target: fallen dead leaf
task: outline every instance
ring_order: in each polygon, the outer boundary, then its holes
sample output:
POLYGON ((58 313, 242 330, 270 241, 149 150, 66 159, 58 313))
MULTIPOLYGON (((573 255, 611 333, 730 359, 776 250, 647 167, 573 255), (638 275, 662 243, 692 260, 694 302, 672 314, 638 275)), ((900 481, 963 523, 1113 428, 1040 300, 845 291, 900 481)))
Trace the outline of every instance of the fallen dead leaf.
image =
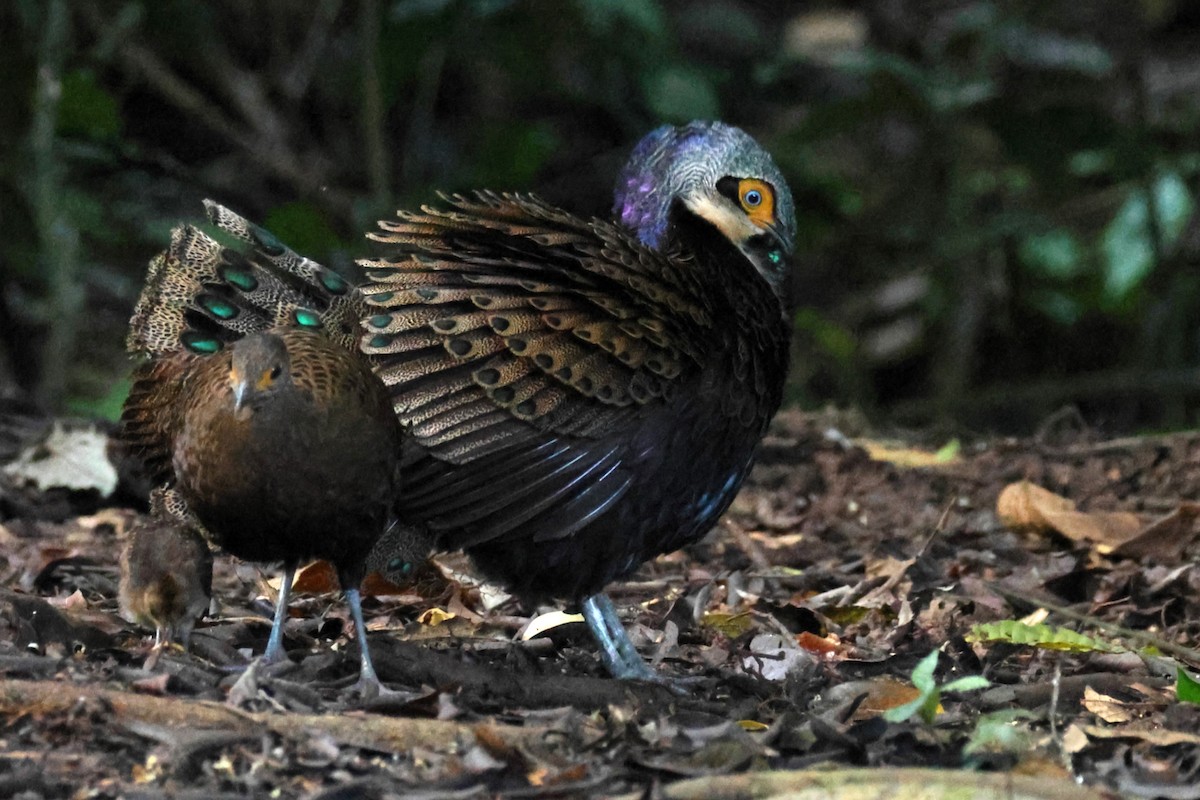
POLYGON ((921 692, 908 682, 887 676, 883 676, 872 680, 862 682, 867 695, 855 712, 854 719, 863 719, 879 715, 890 709, 915 700, 921 692))
POLYGON ((734 639, 752 630, 755 626, 754 620, 749 612, 730 613, 726 612, 707 612, 702 617, 701 624, 718 632, 730 639, 734 639))
POLYGON ((580 614, 571 614, 557 609, 537 616, 530 620, 520 635, 521 641, 527 641, 547 631, 562 625, 580 623, 584 622, 584 617, 580 614))
POLYGON ((830 634, 824 637, 806 631, 796 635, 797 644, 803 649, 816 655, 827 656, 840 652, 843 646, 839 638, 834 634, 830 634))
POLYGON ((3 468, 3 473, 15 482, 34 486, 43 491, 58 487, 74 490, 95 490, 103 497, 108 497, 117 487, 118 475, 107 454, 108 437, 104 433, 93 427, 68 431, 57 421, 47 438, 30 446, 12 462, 3 468))
POLYGON ((306 565, 297 571, 293 581, 292 592, 296 594, 321 594, 338 592, 340 588, 336 572, 332 565, 328 561, 319 560, 306 565))
POLYGON ((1020 481, 1008 485, 1001 492, 997 501, 997 514, 1008 527, 1043 531, 1052 530, 1072 540, 1092 543, 1101 553, 1107 553, 1138 535, 1143 530, 1143 522, 1137 515, 1129 512, 1077 512, 1074 502, 1028 481, 1020 481))
POLYGON ((1086 709, 1104 721, 1110 723, 1125 723, 1130 721, 1136 716, 1127 705, 1113 697, 1099 693, 1089 686, 1084 688, 1082 703, 1086 709))
POLYGON ((1175 510, 1149 523, 1134 537, 1118 546, 1114 554, 1133 559, 1150 558, 1159 563, 1171 563, 1178 562, 1195 538, 1196 527, 1195 522, 1200 513, 1200 504, 1192 502, 1183 502, 1175 510))
POLYGON ((419 623, 426 626, 435 627, 456 618, 456 615, 437 607, 432 607, 423 612, 418 618, 419 623))
POLYGON ((956 439, 934 452, 915 448, 893 446, 886 443, 870 440, 855 440, 855 444, 862 447, 872 460, 888 462, 898 467, 909 468, 950 466, 958 462, 960 447, 956 439))
POLYGON ((1168 746, 1180 744, 1187 744, 1200 745, 1200 735, 1179 731, 1160 728, 1144 728, 1133 725, 1125 725, 1111 728, 1098 726, 1082 726, 1082 730, 1088 737, 1100 739, 1129 738, 1136 738, 1155 746, 1168 746))

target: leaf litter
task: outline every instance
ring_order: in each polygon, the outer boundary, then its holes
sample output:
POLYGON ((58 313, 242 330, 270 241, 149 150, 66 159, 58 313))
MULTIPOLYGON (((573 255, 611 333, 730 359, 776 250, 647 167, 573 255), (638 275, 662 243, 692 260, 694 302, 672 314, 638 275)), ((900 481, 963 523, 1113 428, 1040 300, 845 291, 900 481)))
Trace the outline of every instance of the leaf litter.
MULTIPOLYGON (((1087 789, 1087 796, 1199 797, 1200 707, 1194 701, 1200 607, 1196 497, 1200 497, 1200 435, 1056 443, 1009 439, 924 450, 906 444, 858 443, 837 429, 838 419, 787 412, 776 419, 748 485, 706 540, 645 565, 610 591, 641 653, 663 674, 700 679, 684 693, 607 679, 574 607, 526 605, 478 579, 464 556, 444 554, 411 585, 394 586, 374 575, 364 584, 368 627, 380 676, 397 694, 362 709, 347 691, 358 668, 352 629, 327 565, 302 570, 286 636, 290 663, 253 675, 241 670, 265 645, 277 583, 272 572, 218 557, 212 614, 197 627, 191 652, 152 649, 152 634, 120 619, 116 599, 119 541, 138 514, 136 478, 125 475, 114 491, 92 479, 38 487, 20 461, 37 440, 12 449, 0 475, 0 667, 5 677, 0 793, 36 797, 283 796, 444 797, 775 796, 737 781, 753 773, 782 793, 811 780, 812 769, 869 767, 894 774, 887 786, 937 788, 912 769, 955 768, 952 786, 986 789, 993 773, 1035 777, 1028 792, 1087 789)), ((96 443, 85 437, 89 476, 106 475, 95 463, 96 443)), ((64 428, 22 424, 43 437, 64 428)))

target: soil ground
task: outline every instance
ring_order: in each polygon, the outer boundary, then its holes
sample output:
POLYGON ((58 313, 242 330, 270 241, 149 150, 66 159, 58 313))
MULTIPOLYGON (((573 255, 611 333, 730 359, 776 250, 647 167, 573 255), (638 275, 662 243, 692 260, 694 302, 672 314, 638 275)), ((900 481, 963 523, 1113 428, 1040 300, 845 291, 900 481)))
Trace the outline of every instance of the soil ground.
MULTIPOLYGON (((788 413, 778 417, 750 480, 725 519, 702 543, 653 561, 610 591, 636 642, 662 675, 697 678, 683 691, 606 679, 585 627, 552 607, 532 608, 476 580, 462 555, 445 555, 408 588, 369 581, 366 611, 378 672, 396 695, 364 705, 351 691, 358 659, 346 607, 320 567, 306 572, 287 627, 288 665, 265 674, 238 670, 265 645, 276 582, 272 570, 217 558, 214 613, 196 629, 192 650, 151 651, 152 634, 120 619, 116 602, 120 539, 137 514, 125 496, 26 485, 9 473, 0 486, 0 541, 8 564, 0 575, 0 796, 41 797, 770 797, 777 789, 750 786, 743 776, 781 770, 779 786, 799 787, 819 767, 870 767, 886 788, 812 796, 899 796, 907 782, 922 781, 923 796, 937 796, 937 780, 904 768, 952 768, 956 786, 978 786, 985 796, 1078 796, 1200 797, 1200 706, 1177 698, 1178 669, 1200 667, 1194 644, 1200 620, 1194 498, 1200 495, 1200 435, 1103 440, 1065 416, 1033 438, 964 444, 939 455, 857 436, 853 420, 788 413), (989 686, 931 696, 924 716, 896 709, 918 697, 913 670, 936 650, 935 685, 983 675, 989 686), (1009 788, 986 793, 999 772, 1009 788)), ((7 412, 0 460, 8 460, 46 434, 49 422, 7 412)))

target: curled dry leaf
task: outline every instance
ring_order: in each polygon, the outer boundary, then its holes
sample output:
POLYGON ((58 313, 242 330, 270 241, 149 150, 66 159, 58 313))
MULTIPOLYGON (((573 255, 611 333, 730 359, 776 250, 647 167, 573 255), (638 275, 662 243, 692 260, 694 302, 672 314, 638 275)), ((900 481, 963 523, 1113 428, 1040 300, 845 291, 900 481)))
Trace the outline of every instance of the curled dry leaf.
POLYGON ((1100 551, 1106 553, 1138 535, 1143 530, 1143 522, 1136 514, 1125 512, 1078 512, 1074 502, 1025 480, 1007 485, 1001 492, 997 501, 997 514, 1008 527, 1045 531, 1052 530, 1074 541, 1091 542, 1100 551))
POLYGON ((1196 521, 1200 514, 1200 504, 1193 502, 1182 502, 1178 507, 1169 513, 1152 521, 1136 536, 1117 547, 1117 554, 1129 558, 1150 558, 1159 563, 1174 563, 1179 561, 1190 544, 1194 541, 1197 526, 1196 521))
POLYGON ((1137 714, 1130 706, 1114 697, 1097 692, 1090 687, 1085 687, 1082 702, 1085 708, 1105 722, 1113 724, 1130 722, 1137 714))
POLYGON ((569 613, 559 610, 554 610, 537 616, 530 620, 519 636, 522 641, 526 641, 561 625, 585 622, 582 615, 569 613))

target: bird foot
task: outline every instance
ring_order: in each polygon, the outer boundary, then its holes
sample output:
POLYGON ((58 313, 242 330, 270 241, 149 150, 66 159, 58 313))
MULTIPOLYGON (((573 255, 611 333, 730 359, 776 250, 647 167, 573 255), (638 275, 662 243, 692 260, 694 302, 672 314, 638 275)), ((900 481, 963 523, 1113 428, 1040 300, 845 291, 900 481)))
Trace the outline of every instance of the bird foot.
POLYGON ((582 605, 583 616, 600 648, 600 657, 610 675, 621 680, 634 680, 661 686, 680 696, 687 695, 695 687, 704 683, 706 679, 697 677, 673 677, 662 675, 644 661, 630 640, 617 615, 611 600, 605 594, 596 594, 585 599, 582 605))
POLYGON ((606 666, 615 679, 637 681, 662 687, 679 696, 689 696, 695 689, 711 683, 710 679, 700 676, 670 676, 659 672, 639 658, 636 662, 625 661, 618 663, 610 663, 608 658, 604 658, 606 666))
POLYGON ((377 678, 372 680, 361 676, 356 683, 349 687, 350 693, 357 696, 362 706, 391 705, 398 702, 406 704, 412 701, 412 693, 390 689, 381 683, 377 678))
POLYGON ((235 683, 231 686, 226 701, 228 705, 239 707, 249 700, 257 697, 259 693, 259 685, 260 671, 262 667, 261 659, 255 659, 242 669, 242 673, 235 683))

